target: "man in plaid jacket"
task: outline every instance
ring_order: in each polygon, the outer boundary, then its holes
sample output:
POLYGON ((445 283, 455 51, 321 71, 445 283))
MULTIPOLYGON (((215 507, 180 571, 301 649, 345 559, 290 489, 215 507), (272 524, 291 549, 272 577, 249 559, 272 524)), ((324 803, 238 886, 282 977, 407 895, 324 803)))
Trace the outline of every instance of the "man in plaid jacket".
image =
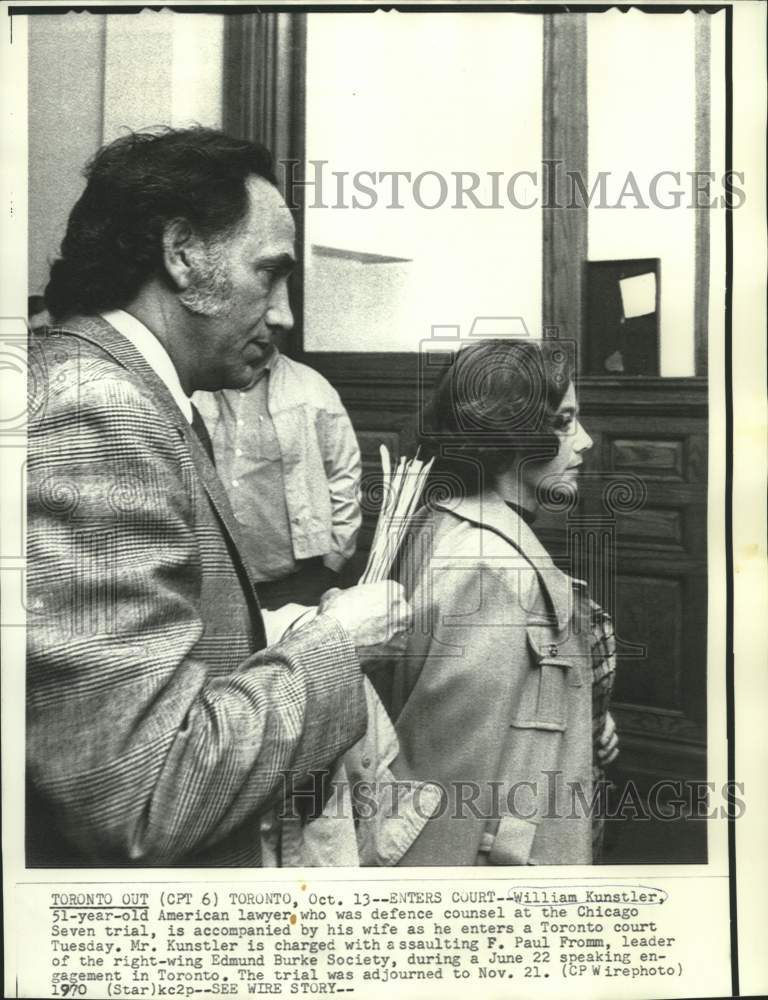
POLYGON ((188 397, 195 391, 248 386, 276 329, 291 327, 286 281, 294 259, 292 218, 275 185, 269 154, 263 148, 204 128, 129 135, 102 149, 87 168, 88 183, 72 214, 45 296, 56 325, 34 333, 30 347, 28 500, 27 857, 28 865, 260 865, 262 818, 279 810, 285 788, 300 789, 315 771, 325 771, 366 732, 366 701, 356 648, 387 640, 408 612, 400 593, 374 584, 326 595, 317 618, 268 649, 250 569, 241 552, 236 521, 215 470, 203 426, 188 397))

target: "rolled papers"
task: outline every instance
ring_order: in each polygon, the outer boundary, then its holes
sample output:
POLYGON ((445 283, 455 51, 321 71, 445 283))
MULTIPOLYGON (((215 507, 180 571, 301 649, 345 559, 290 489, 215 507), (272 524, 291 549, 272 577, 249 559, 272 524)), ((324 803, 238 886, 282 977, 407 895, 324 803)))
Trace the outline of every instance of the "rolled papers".
POLYGON ((382 503, 367 564, 360 583, 378 582, 388 578, 394 561, 406 535, 410 521, 416 510, 434 459, 424 462, 418 458, 418 449, 415 457, 411 459, 400 458, 394 473, 388 450, 382 443, 380 450, 382 469, 382 503))

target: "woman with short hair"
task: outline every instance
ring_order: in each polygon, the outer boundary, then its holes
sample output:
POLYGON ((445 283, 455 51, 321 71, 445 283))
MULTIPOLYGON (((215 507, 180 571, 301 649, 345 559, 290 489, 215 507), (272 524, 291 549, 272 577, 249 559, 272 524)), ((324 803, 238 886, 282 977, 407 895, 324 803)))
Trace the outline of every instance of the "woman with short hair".
POLYGON ((401 865, 590 864, 594 860, 592 802, 594 771, 617 755, 614 725, 605 708, 612 675, 611 632, 607 617, 589 599, 585 584, 559 570, 533 530, 538 510, 559 494, 575 491, 582 461, 593 442, 580 423, 573 381, 560 344, 507 339, 482 341, 459 352, 439 381, 422 418, 421 441, 437 457, 426 500, 400 557, 400 579, 414 608, 414 628, 404 641, 394 679, 392 707, 402 751, 392 768, 398 779, 430 780, 442 787, 442 806, 401 861, 401 865))

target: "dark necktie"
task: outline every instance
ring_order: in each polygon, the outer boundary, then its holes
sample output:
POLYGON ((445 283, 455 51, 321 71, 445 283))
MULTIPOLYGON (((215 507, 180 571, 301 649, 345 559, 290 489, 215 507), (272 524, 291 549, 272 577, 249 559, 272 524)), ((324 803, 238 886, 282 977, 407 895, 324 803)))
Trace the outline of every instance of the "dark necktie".
POLYGON ((193 417, 192 422, 192 428, 196 433, 209 457, 213 465, 215 465, 215 461, 212 441, 204 421, 199 411, 194 404, 191 404, 193 417))

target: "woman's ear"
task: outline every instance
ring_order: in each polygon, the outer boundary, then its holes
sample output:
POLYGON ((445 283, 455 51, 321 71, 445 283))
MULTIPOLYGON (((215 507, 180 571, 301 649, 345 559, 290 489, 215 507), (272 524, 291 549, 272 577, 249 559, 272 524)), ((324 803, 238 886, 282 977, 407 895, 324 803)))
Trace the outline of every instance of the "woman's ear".
POLYGON ((181 218, 171 220, 166 224, 163 234, 163 257, 165 269, 178 291, 185 291, 190 284, 194 262, 199 251, 199 239, 186 219, 181 218))

